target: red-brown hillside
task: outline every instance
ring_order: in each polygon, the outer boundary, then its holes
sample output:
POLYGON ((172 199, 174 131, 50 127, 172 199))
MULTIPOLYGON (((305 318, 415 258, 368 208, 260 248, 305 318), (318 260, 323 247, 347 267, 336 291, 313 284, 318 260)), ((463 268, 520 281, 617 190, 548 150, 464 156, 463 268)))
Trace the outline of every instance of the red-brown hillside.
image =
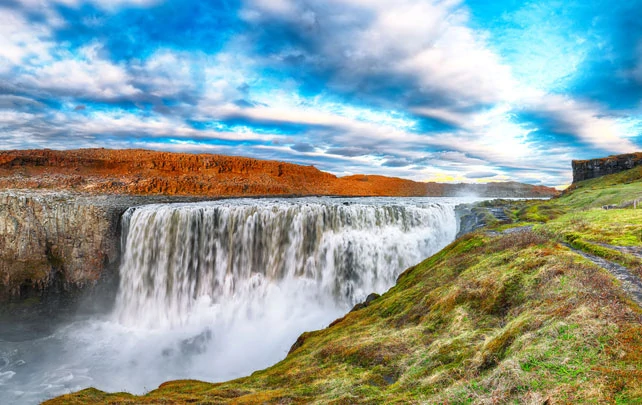
POLYGON ((205 154, 189 154, 136 150, 82 149, 68 151, 35 150, 0 151, 0 189, 51 189, 93 193, 152 195, 184 195, 213 197, 232 196, 297 195, 384 196, 436 196, 475 193, 483 195, 550 196, 558 193, 552 188, 514 183, 492 183, 488 185, 460 185, 416 182, 403 179, 369 175, 357 175, 340 178, 312 167, 280 162, 239 157, 205 154))

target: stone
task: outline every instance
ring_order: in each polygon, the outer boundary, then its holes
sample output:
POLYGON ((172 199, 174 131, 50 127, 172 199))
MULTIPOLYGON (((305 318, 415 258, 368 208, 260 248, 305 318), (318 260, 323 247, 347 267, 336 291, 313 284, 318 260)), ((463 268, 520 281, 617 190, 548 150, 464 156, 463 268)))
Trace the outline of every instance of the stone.
POLYGON ((118 239, 120 210, 107 209, 85 199, 63 194, 24 192, 0 192, 0 300, 13 296, 25 295, 31 290, 42 290, 53 282, 55 277, 59 276, 64 284, 81 286, 94 283, 99 279, 105 268, 117 266, 119 255, 118 239))

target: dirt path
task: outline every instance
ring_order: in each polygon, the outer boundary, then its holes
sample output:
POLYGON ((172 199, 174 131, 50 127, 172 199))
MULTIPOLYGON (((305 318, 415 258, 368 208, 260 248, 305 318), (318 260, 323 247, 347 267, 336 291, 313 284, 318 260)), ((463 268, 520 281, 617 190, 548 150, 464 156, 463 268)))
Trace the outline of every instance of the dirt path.
MULTIPOLYGON (((608 271, 618 279, 622 283, 622 287, 629 296, 642 308, 642 280, 633 274, 625 267, 619 264, 615 263, 594 255, 589 254, 574 248, 568 244, 564 243, 569 249, 582 256, 608 271)), ((533 226, 519 226, 512 228, 506 229, 502 231, 487 231, 486 234, 490 236, 496 236, 531 231, 533 226)), ((642 258, 642 249, 635 247, 624 247, 601 244, 606 247, 614 249, 624 253, 628 253, 642 258)))
POLYGON ((639 258, 642 258, 642 248, 640 247, 628 246, 617 246, 604 243, 597 243, 600 245, 604 247, 616 250, 622 253, 629 254, 630 254, 639 258))
POLYGON ((622 283, 622 287, 637 304, 642 307, 642 280, 641 280, 630 272, 626 267, 618 264, 573 248, 567 245, 570 249, 610 272, 612 274, 622 283))

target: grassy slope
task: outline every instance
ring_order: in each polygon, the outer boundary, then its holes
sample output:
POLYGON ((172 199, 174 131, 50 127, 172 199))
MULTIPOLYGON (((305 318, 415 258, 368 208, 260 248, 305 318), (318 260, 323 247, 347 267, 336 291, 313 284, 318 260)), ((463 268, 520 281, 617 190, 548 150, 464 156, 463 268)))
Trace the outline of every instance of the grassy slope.
POLYGON ((460 238, 441 252, 403 273, 395 287, 365 308, 348 314, 324 330, 304 334, 299 340, 301 346, 280 363, 245 378, 219 384, 190 381, 172 381, 139 398, 125 393, 108 394, 92 389, 54 399, 51 403, 266 403, 316 402, 321 403, 544 403, 642 403, 642 310, 626 298, 614 277, 564 246, 563 241, 598 255, 621 254, 610 258, 624 263, 634 271, 640 263, 624 254, 600 251, 598 243, 632 246, 642 246, 642 210, 597 210, 600 205, 619 204, 642 196, 642 167, 623 174, 587 181, 563 197, 547 202, 518 203, 514 207, 513 217, 528 223, 538 223, 532 232, 493 236, 482 231, 460 238))

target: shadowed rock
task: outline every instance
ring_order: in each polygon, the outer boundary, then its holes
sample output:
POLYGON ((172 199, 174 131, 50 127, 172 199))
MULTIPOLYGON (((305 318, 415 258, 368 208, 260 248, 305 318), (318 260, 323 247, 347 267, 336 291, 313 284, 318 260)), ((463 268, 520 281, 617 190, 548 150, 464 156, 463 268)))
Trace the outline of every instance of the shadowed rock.
POLYGON ((604 158, 585 160, 576 160, 572 161, 573 175, 573 183, 620 172, 631 169, 642 164, 642 152, 636 153, 615 155, 604 158))

